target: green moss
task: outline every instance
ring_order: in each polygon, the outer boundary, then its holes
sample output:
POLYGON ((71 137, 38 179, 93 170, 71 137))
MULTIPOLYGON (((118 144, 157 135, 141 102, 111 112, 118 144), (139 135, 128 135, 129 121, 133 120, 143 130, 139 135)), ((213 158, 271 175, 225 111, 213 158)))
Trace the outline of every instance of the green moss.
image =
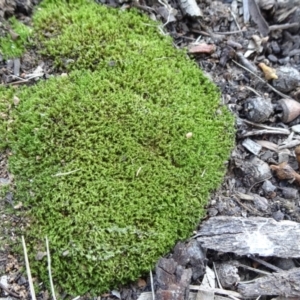
POLYGON ((18 21, 15 17, 13 17, 9 19, 9 26, 13 31, 15 33, 19 36, 14 39, 13 39, 11 35, 8 35, 4 37, 0 38, 0 45, 1 53, 5 59, 19 57, 24 53, 26 44, 28 43, 28 37, 30 36, 31 32, 31 28, 18 21))
POLYGON ((161 36, 151 21, 134 11, 126 12, 110 9, 85 1, 66 4, 61 1, 43 1, 43 7, 35 16, 35 27, 39 47, 62 68, 65 60, 73 59, 74 63, 66 65, 71 71, 68 77, 57 77, 28 88, 23 87, 13 93, 20 98, 20 103, 10 114, 6 125, 5 142, 13 151, 9 163, 16 180, 16 201, 21 201, 28 208, 31 224, 26 237, 31 255, 32 271, 48 283, 46 261, 34 261, 34 256, 38 250, 44 251, 43 238, 47 235, 50 241, 53 275, 56 284, 71 294, 100 293, 136 278, 153 267, 158 258, 169 251, 175 242, 189 236, 205 212, 209 192, 216 188, 221 181, 234 137, 233 118, 227 110, 219 106, 219 91, 184 53, 173 48, 169 40, 161 36), (52 32, 53 38, 43 38, 46 30, 52 32), (185 136, 188 132, 194 133, 190 139, 185 136))

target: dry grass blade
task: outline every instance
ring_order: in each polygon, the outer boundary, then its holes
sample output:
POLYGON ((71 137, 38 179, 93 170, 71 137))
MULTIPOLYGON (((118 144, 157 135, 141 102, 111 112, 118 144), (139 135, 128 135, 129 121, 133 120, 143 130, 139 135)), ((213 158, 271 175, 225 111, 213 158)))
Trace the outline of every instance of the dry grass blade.
POLYGON ((53 299, 54 300, 56 300, 56 298, 53 282, 52 278, 51 265, 51 258, 49 248, 49 241, 47 236, 46 238, 46 242, 47 258, 48 266, 49 278, 51 290, 52 295, 53 299))
POLYGON ((151 269, 150 271, 150 275, 151 285, 152 299, 153 300, 155 300, 155 294, 153 280, 153 275, 151 269))
POLYGON ((31 273, 29 262, 28 258, 26 245, 25 240, 23 235, 22 238, 22 242, 24 254, 26 268, 28 280, 29 282, 30 291, 32 300, 36 300, 36 297, 33 284, 31 273))

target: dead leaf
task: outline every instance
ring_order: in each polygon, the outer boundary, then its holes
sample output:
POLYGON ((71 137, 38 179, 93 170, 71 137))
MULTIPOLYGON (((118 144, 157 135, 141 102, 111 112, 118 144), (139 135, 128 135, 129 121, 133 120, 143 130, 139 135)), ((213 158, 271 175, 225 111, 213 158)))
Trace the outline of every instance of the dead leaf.
POLYGON ((259 65, 258 65, 262 70, 266 79, 267 80, 278 79, 278 76, 276 74, 276 70, 267 66, 267 65, 263 63, 259 63, 259 65))
POLYGON ((300 175, 297 173, 295 171, 287 162, 284 162, 278 165, 271 165, 270 168, 271 170, 275 171, 275 172, 277 176, 280 180, 295 180, 299 185, 300 183, 300 175))

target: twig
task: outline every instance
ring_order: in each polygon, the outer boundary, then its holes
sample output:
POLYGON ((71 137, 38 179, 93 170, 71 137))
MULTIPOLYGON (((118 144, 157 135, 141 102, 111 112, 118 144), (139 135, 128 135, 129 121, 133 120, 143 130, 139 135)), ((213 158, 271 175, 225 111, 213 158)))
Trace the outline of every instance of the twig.
POLYGON ((58 173, 54 175, 52 175, 52 177, 56 177, 61 176, 69 175, 76 172, 80 170, 81 169, 76 169, 71 171, 63 173, 58 173))
POLYGON ((263 216, 263 214, 259 212, 259 211, 254 208, 251 209, 240 201, 238 198, 233 196, 232 198, 241 206, 251 213, 254 213, 259 216, 263 216))
POLYGON ((51 267, 51 258, 49 248, 49 242, 47 236, 46 238, 46 246, 47 254, 48 268, 49 278, 51 290, 52 295, 53 299, 54 300, 56 300, 55 290, 54 288, 52 276, 51 267))
POLYGON ((251 91, 255 94, 260 97, 262 97, 256 90, 248 86, 245 86, 245 88, 251 91))
POLYGON ((283 134, 288 134, 288 135, 290 134, 290 130, 288 129, 283 128, 279 128, 273 127, 258 123, 255 123, 245 119, 241 119, 239 118, 238 120, 250 125, 260 128, 266 129, 269 130, 275 130, 282 133, 283 134))
POLYGON ((154 289, 153 276, 152 272, 150 269, 150 274, 151 288, 152 296, 152 300, 155 300, 155 294, 154 289))
POLYGON ((243 299, 243 296, 239 293, 234 291, 221 289, 217 288, 202 287, 202 286, 191 285, 189 286, 190 290, 210 291, 214 292, 214 293, 223 295, 232 296, 243 299))
POLYGON ((249 193, 255 185, 256 185, 265 181, 266 180, 268 180, 272 178, 274 176, 269 176, 271 177, 266 178, 255 183, 251 186, 247 192, 249 193))
POLYGON ((239 66, 245 70, 249 72, 260 80, 260 81, 264 83, 276 93, 282 97, 290 99, 292 99, 291 97, 282 93, 276 89, 271 85, 264 80, 253 72, 247 68, 243 66, 234 60, 232 60, 235 64, 239 66))
POLYGON ((248 30, 243 30, 243 29, 241 30, 234 31, 224 32, 212 32, 212 33, 220 35, 227 35, 241 33, 245 32, 248 30))
POLYGON ((263 265, 276 272, 279 272, 284 271, 282 269, 275 266, 257 257, 251 256, 250 257, 251 259, 263 265))
POLYGON ((238 266, 239 267, 255 272, 259 274, 266 275, 264 276, 269 276, 270 274, 270 273, 265 271, 250 267, 246 265, 239 263, 238 266))
POLYGON ((12 291, 9 290, 4 284, 0 283, 0 288, 10 295, 16 298, 20 298, 20 296, 16 293, 12 291))
POLYGON ((26 267, 27 275, 29 283, 30 291, 32 300, 36 300, 35 290, 34 289, 31 273, 29 262, 28 258, 26 245, 25 240, 23 235, 22 238, 22 242, 24 254, 25 259, 25 263, 26 267))
POLYGON ((290 133, 280 131, 278 130, 269 130, 265 129, 263 130, 259 130, 249 131, 245 133, 241 134, 238 135, 241 137, 246 137, 256 135, 273 134, 281 134, 286 135, 290 133))
POLYGON ((294 23, 282 24, 269 26, 269 29, 270 31, 275 30, 280 30, 292 28, 300 25, 298 24, 300 23, 296 23, 296 22, 294 23))

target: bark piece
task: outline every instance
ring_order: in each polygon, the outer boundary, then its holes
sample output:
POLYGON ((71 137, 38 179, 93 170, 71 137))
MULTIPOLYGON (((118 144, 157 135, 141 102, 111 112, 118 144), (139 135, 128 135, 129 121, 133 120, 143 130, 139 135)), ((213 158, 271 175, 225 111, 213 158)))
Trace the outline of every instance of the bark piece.
POLYGON ((203 275, 204 275, 205 271, 206 257, 206 251, 201 247, 200 243, 196 240, 191 240, 189 243, 185 244, 181 242, 177 243, 174 249, 174 253, 172 257, 178 264, 184 267, 188 266, 192 268, 193 274, 193 280, 195 280, 199 277, 203 275))
POLYGON ((184 269, 180 264, 179 266, 174 259, 170 258, 171 259, 162 258, 158 263, 156 269, 158 289, 157 288, 155 300, 181 300, 188 299, 189 289, 189 285, 191 280, 192 274, 192 268, 184 269))
POLYGON ((246 139, 242 142, 242 144, 247 150, 255 155, 258 155, 262 148, 262 146, 256 143, 252 140, 248 138, 246 139))
POLYGON ((283 271, 271 274, 267 276, 257 279, 253 282, 247 284, 245 283, 238 283, 238 292, 242 294, 244 297, 248 298, 257 297, 261 295, 269 295, 276 296, 274 295, 289 297, 300 297, 300 289, 299 285, 300 279, 300 268, 294 268, 288 271, 283 271))
POLYGON ((300 257, 300 224, 295 222, 285 220, 277 223, 273 218, 251 217, 247 218, 222 216, 220 217, 212 217, 202 225, 197 235, 197 239, 202 245, 202 247, 223 252, 232 252, 239 255, 258 255, 263 257, 272 256, 287 258, 296 258, 300 257))

